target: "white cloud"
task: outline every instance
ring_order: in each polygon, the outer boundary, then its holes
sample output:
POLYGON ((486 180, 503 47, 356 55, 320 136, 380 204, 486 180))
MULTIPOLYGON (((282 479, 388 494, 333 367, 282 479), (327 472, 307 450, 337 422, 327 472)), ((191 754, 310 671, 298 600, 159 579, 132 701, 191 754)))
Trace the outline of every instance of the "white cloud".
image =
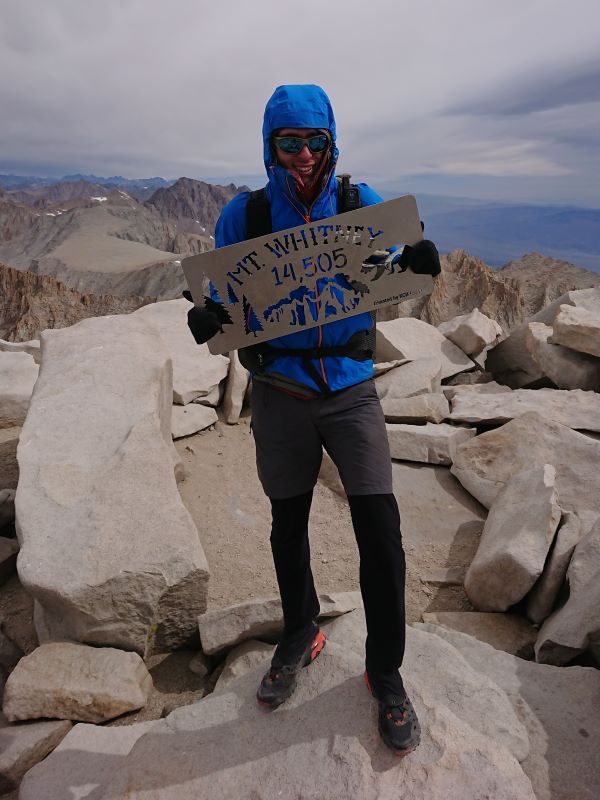
POLYGON ((400 175, 437 170, 446 174, 468 168, 482 174, 562 176, 576 182, 584 148, 592 153, 593 141, 577 141, 581 116, 589 128, 590 121, 580 109, 553 118, 551 128, 544 128, 540 115, 514 115, 508 120, 447 113, 449 108, 469 107, 485 98, 493 110, 495 95, 506 101, 507 86, 519 93, 525 84, 573 70, 596 57, 600 40, 600 5, 594 0, 454 0, 423 0, 417 3, 394 3, 389 0, 331 0, 314 9, 284 0, 223 0, 218 4, 204 0, 105 0, 101 3, 61 0, 46 4, 31 0, 4 0, 0 28, 0 74, 12 76, 0 84, 0 150, 4 163, 68 166, 69 171, 205 177, 262 173, 260 130, 264 103, 277 83, 319 82, 328 91, 335 107, 345 168, 357 175, 400 175))

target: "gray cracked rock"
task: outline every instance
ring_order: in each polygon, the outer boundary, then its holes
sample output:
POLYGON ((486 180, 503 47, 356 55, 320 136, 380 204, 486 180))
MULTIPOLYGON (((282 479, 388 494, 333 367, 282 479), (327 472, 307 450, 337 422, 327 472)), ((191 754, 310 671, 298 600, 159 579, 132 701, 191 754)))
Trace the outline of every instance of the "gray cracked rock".
POLYGON ((0 429, 13 427, 22 425, 26 417, 31 397, 39 372, 39 367, 35 362, 32 356, 25 352, 10 352, 0 351, 0 404, 0 429))
POLYGON ((528 412, 512 420, 499 428, 482 434, 457 448, 451 471, 467 490, 485 506, 489 508, 508 479, 518 472, 548 463, 556 468, 556 483, 562 510, 600 515, 600 442, 543 417, 536 412, 528 412))
POLYGON ((465 590, 474 608, 483 611, 505 611, 524 597, 542 573, 561 515, 555 483, 556 472, 553 466, 547 464, 516 474, 508 481, 496 498, 484 525, 478 549, 465 577, 465 590))
POLYGON ((441 361, 441 377, 446 378, 474 367, 473 361, 459 348, 448 339, 435 327, 418 319, 407 317, 378 323, 376 349, 379 360, 388 361, 401 358, 418 359, 434 357, 441 361))
MULTIPOLYGON (((206 654, 211 655, 239 644, 249 639, 259 638, 274 641, 282 631, 283 619, 280 599, 273 597, 268 598, 256 598, 248 602, 237 604, 220 609, 210 610, 198 617, 198 626, 203 650, 206 654)), ((360 592, 340 592, 318 595, 321 609, 320 617, 338 616, 353 610, 362 604, 360 592)))
POLYGON ((567 668, 544 665, 522 659, 496 649, 465 634, 442 627, 426 624, 417 626, 443 638, 459 651, 472 668, 482 673, 505 691, 515 710, 528 732, 530 753, 520 765, 531 780, 538 800, 590 800, 600 795, 600 771, 596 754, 600 748, 600 716, 597 712, 600 702, 600 672, 594 668, 572 667, 567 668))
POLYGON ((570 390, 543 389, 519 389, 498 394, 465 392, 456 393, 451 402, 452 409, 449 418, 452 422, 476 424, 501 424, 530 411, 534 411, 549 419, 573 429, 596 431, 600 431, 600 396, 595 392, 576 389, 570 390))
POLYGON ((72 722, 61 720, 12 725, 0 728, 0 796, 18 787, 21 780, 28 770, 44 759, 65 737, 72 727, 72 722))
POLYGON ((405 398, 384 398, 381 403, 386 421, 392 423, 421 423, 425 422, 440 423, 448 417, 450 411, 448 402, 442 393, 426 394, 405 398))
POLYGON ((552 328, 541 322, 530 322, 512 331, 509 337, 487 352, 486 369, 491 372, 498 381, 515 389, 548 385, 548 382, 561 389, 578 389, 599 391, 600 387, 600 360, 592 356, 552 343, 552 328))
POLYGON ((153 326, 159 335, 172 360, 173 370, 173 402, 182 405, 193 402, 214 406, 219 402, 219 386, 227 376, 229 360, 226 356, 210 354, 207 344, 197 345, 187 325, 187 313, 191 305, 186 299, 179 299, 148 304, 134 312, 131 316, 140 319, 153 326))
POLYGON ((147 701, 153 680, 138 653, 120 651, 113 648, 97 648, 65 642, 57 642, 41 646, 20 660, 7 680, 4 693, 3 712, 9 721, 45 718, 102 722, 143 707, 147 701))
POLYGON ((581 520, 575 512, 565 512, 552 547, 545 564, 542 574, 527 596, 526 607, 526 612, 529 619, 536 624, 542 623, 551 613, 560 591, 564 584, 572 554, 581 534, 581 520))
POLYGON ((476 435, 476 430, 472 428, 457 427, 445 423, 437 424, 427 422, 423 425, 417 425, 386 423, 386 428, 392 459, 414 461, 435 464, 451 464, 456 450, 459 446, 476 435))
POLYGON ((106 730, 90 732, 86 749, 81 748, 77 761, 68 757, 67 741, 23 779, 20 800, 63 800, 66 787, 73 789, 92 784, 98 800, 120 797, 127 793, 130 800, 196 800, 243 795, 261 800, 282 797, 376 800, 397 797, 400 783, 403 800, 439 800, 451 797, 492 797, 496 800, 535 800, 530 782, 507 747, 475 730, 439 700, 439 690, 415 674, 408 687, 420 715, 424 733, 421 747, 407 759, 399 760, 383 746, 377 733, 375 701, 366 690, 361 677, 363 658, 332 641, 309 669, 303 670, 296 692, 286 704, 268 716, 255 703, 256 686, 263 672, 261 665, 220 691, 191 706, 180 708, 139 737, 126 755, 116 756, 106 745, 106 730))
POLYGON ((566 305, 561 306, 552 326, 553 333, 550 342, 593 356, 600 357, 600 300, 597 307, 594 311, 566 305))
POLYGON ((468 314, 456 316, 446 322, 440 323, 437 327, 440 332, 468 355, 475 356, 481 353, 487 347, 496 343, 503 334, 502 329, 498 323, 475 308, 468 314))
POLYGON ((178 492, 174 472, 179 460, 171 436, 172 383, 170 358, 154 328, 134 314, 87 319, 71 327, 42 333, 42 368, 18 446, 20 477, 15 500, 17 533, 21 547, 18 562, 19 579, 36 601, 36 628, 40 641, 67 640, 132 649, 141 653, 173 649, 195 632, 197 615, 206 608, 208 567, 195 525, 178 492))
POLYGON ((565 604, 546 619, 539 632, 535 647, 536 660, 548 664, 565 665, 582 652, 589 651, 598 666, 600 666, 600 521, 599 519, 589 533, 583 537, 575 547, 567 572, 570 594, 565 604))

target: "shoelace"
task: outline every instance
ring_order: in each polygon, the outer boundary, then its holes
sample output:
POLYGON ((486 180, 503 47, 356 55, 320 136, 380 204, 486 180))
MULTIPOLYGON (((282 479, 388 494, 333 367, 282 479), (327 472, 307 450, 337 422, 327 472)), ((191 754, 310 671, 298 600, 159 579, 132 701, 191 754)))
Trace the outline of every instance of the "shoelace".
POLYGON ((295 667, 292 665, 284 665, 279 667, 271 667, 269 671, 268 680, 272 682, 278 680, 282 677, 286 677, 295 671, 295 667))
POLYGON ((408 715, 408 710, 406 702, 406 697, 402 698, 396 695, 387 695, 384 700, 379 702, 384 706, 387 719, 389 720, 393 720, 396 725, 400 725, 407 721, 408 715))
POLYGON ((399 726, 406 722, 407 716, 406 709, 403 707, 394 706, 389 708, 386 712, 386 716, 388 720, 393 720, 394 723, 399 726))

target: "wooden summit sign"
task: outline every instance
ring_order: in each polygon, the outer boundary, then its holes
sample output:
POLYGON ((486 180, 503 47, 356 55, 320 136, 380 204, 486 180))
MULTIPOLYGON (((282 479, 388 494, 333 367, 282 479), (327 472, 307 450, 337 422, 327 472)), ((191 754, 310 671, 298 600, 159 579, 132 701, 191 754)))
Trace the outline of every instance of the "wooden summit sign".
POLYGON ((223 322, 222 331, 207 343, 212 354, 219 354, 399 302, 431 292, 433 284, 431 275, 418 275, 387 263, 377 266, 366 261, 375 251, 402 244, 414 244, 423 238, 415 198, 409 195, 395 199, 183 259, 182 266, 188 285, 197 305, 203 306, 207 278, 212 282, 231 321, 223 322))

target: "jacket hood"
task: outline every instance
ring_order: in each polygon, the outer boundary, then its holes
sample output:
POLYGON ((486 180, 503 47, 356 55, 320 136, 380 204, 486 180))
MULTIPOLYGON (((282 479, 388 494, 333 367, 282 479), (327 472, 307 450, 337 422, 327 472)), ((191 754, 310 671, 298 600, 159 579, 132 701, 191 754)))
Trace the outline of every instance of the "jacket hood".
POLYGON ((283 85, 276 88, 266 105, 263 124, 264 161, 267 173, 273 162, 270 146, 270 137, 275 130, 283 128, 306 128, 325 129, 330 132, 333 144, 332 151, 333 158, 337 161, 337 150, 335 146, 336 132, 335 120, 332 107, 329 98, 321 87, 314 85, 283 85))

